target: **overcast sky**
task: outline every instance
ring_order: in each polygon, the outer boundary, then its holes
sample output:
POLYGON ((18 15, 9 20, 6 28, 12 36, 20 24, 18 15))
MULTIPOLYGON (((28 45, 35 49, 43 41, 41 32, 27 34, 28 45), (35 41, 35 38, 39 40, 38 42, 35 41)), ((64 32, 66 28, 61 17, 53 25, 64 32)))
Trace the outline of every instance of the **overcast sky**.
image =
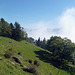
POLYGON ((75 0, 0 0, 0 18, 4 18, 6 21, 10 23, 10 22, 14 23, 16 21, 20 23, 22 27, 24 27, 26 30, 28 34, 28 36, 32 37, 36 39, 38 39, 40 37, 42 40, 44 37, 48 39, 49 38, 52 36, 58 35, 56 36, 66 37, 70 39, 74 42, 75 42, 75 0))

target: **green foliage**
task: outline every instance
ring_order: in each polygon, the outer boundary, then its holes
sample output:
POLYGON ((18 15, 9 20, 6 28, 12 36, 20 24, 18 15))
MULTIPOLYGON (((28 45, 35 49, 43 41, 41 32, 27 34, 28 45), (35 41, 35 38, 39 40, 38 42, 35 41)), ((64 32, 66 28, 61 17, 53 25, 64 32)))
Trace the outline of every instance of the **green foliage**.
POLYGON ((34 61, 34 65, 39 66, 40 64, 40 62, 36 60, 34 61))
POLYGON ((32 63, 32 60, 30 58, 28 62, 31 63, 32 63))
POLYGON ((47 45, 48 46, 46 46, 49 51, 51 51, 53 56, 55 60, 61 61, 63 63, 67 62, 72 60, 72 58, 71 54, 74 52, 75 48, 75 44, 71 42, 72 41, 66 38, 62 39, 61 37, 54 36, 53 38, 53 35, 50 39, 49 41, 48 39, 47 45))
POLYGON ((72 60, 73 58, 72 63, 73 64, 75 65, 75 52, 73 53, 72 54, 72 60))
POLYGON ((13 54, 14 53, 10 51, 6 51, 4 55, 6 58, 11 58, 13 54))
POLYGON ((11 29, 8 23, 2 18, 1 17, 0 26, 0 35, 3 36, 8 37, 9 36, 10 38, 11 34, 11 29))
MULTIPOLYGON (((37 60, 42 63, 40 64, 41 65, 37 68, 40 74, 41 75, 50 75, 50 71, 52 75, 56 75, 59 69, 54 67, 51 63, 47 63, 47 58, 44 57, 43 56, 45 53, 44 54, 38 51, 42 51, 47 52, 47 50, 45 50, 29 43, 25 41, 20 41, 20 42, 13 40, 9 38, 3 37, 0 36, 1 40, 0 41, 0 58, 1 56, 2 60, 0 60, 0 75, 7 75, 5 74, 10 75, 33 75, 33 74, 25 71, 24 72, 22 68, 24 67, 20 66, 20 64, 16 63, 13 59, 9 58, 11 59, 8 59, 4 57, 4 53, 7 51, 13 51, 14 53, 13 57, 14 56, 18 56, 16 57, 20 58, 23 63, 23 65, 27 66, 31 65, 27 62, 24 61, 26 60, 32 59, 32 61, 37 60), (21 56, 17 54, 20 52, 21 52, 22 57, 19 57, 21 56), (35 51, 39 52, 39 55, 33 52, 35 52, 35 51), (9 41, 13 42, 11 43, 7 42, 9 41), (43 59, 43 57, 45 61, 44 63, 43 59)), ((70 75, 72 74, 68 74, 70 73, 66 71, 61 69, 60 72, 60 74, 58 75, 70 75)), ((49 59, 48 61, 50 61, 49 59)))
POLYGON ((16 21, 15 23, 14 26, 15 24, 14 34, 14 38, 12 38, 18 41, 22 40, 21 39, 21 30, 20 23, 19 25, 16 21))
POLYGON ((36 73, 37 69, 36 66, 32 65, 29 66, 29 71, 32 73, 36 73))
POLYGON ((29 42, 33 44, 34 42, 34 38, 30 37, 29 38, 29 42))
POLYGON ((14 26, 11 22, 10 24, 6 22, 3 18, 1 18, 0 23, 0 36, 8 37, 18 41, 24 40, 27 36, 26 30, 25 32, 24 30, 20 25, 18 22, 15 22, 14 26))
POLYGON ((38 75, 38 71, 36 66, 35 65, 31 65, 27 68, 23 68, 23 70, 33 74, 38 75))
POLYGON ((41 46, 41 42, 39 37, 36 43, 36 45, 40 47, 41 46))
POLYGON ((46 44, 47 42, 45 38, 44 38, 42 42, 39 37, 38 40, 35 41, 36 45, 44 49, 46 49, 46 44))

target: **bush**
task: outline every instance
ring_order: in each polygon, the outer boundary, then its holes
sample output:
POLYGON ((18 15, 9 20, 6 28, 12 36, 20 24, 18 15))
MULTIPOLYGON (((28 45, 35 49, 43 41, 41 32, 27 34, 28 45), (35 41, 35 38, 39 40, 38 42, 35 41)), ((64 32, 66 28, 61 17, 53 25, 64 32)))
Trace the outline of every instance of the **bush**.
POLYGON ((27 68, 23 68, 23 70, 34 74, 36 75, 40 75, 38 73, 37 67, 35 65, 31 65, 27 68))
POLYGON ((13 54, 13 52, 5 52, 4 56, 7 58, 11 58, 11 57, 13 54))
POLYGON ((29 66, 29 71, 32 73, 36 73, 37 69, 36 66, 32 65, 29 66))
POLYGON ((14 49, 10 48, 8 50, 12 51, 14 49))
POLYGON ((32 60, 29 59, 29 63, 32 63, 32 60))
POLYGON ((40 62, 36 60, 34 61, 34 65, 39 66, 40 64, 40 62))

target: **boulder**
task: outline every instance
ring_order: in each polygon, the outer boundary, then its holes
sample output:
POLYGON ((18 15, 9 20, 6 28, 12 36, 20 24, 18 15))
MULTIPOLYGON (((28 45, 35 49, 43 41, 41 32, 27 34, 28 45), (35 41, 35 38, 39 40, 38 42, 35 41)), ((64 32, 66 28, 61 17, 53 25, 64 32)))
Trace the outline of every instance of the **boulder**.
POLYGON ((22 64, 22 62, 18 57, 14 56, 15 57, 12 57, 15 61, 16 62, 20 64, 22 64))
POLYGON ((13 43, 11 42, 9 41, 9 43, 13 43))
POLYGON ((21 55, 21 52, 19 52, 18 55, 21 55))

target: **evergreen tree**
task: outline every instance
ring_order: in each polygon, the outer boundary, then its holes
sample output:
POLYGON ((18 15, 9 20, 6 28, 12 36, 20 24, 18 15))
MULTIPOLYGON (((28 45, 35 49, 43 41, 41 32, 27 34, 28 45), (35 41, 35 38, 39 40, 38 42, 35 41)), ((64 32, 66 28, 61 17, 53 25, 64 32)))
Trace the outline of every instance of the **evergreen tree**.
POLYGON ((41 42, 39 37, 37 41, 36 40, 36 45, 40 47, 41 42))
POLYGON ((18 41, 22 40, 21 39, 21 28, 19 23, 17 22, 15 22, 14 26, 15 28, 13 32, 14 32, 14 38, 12 38, 18 41))
POLYGON ((24 40, 26 40, 24 39, 28 37, 26 32, 22 26, 21 31, 21 39, 24 40))
POLYGON ((2 33, 2 29, 1 31, 2 27, 2 22, 0 20, 0 37, 2 33))
POLYGON ((15 22, 14 26, 11 22, 10 24, 6 22, 3 18, 1 18, 0 23, 0 36, 8 37, 18 41, 24 40, 28 40, 27 34, 23 27, 22 28, 18 22, 15 22))
POLYGON ((34 38, 30 37, 29 38, 30 43, 34 44, 32 43, 34 43, 34 38))
POLYGON ((46 49, 46 42, 47 44, 45 37, 42 42, 42 48, 46 49))
POLYGON ((11 22, 10 24, 11 32, 11 37, 13 40, 14 36, 14 26, 11 22))
POLYGON ((11 29, 9 24, 2 18, 1 19, 1 31, 0 29, 1 35, 0 33, 1 36, 10 37, 11 35, 11 29))

